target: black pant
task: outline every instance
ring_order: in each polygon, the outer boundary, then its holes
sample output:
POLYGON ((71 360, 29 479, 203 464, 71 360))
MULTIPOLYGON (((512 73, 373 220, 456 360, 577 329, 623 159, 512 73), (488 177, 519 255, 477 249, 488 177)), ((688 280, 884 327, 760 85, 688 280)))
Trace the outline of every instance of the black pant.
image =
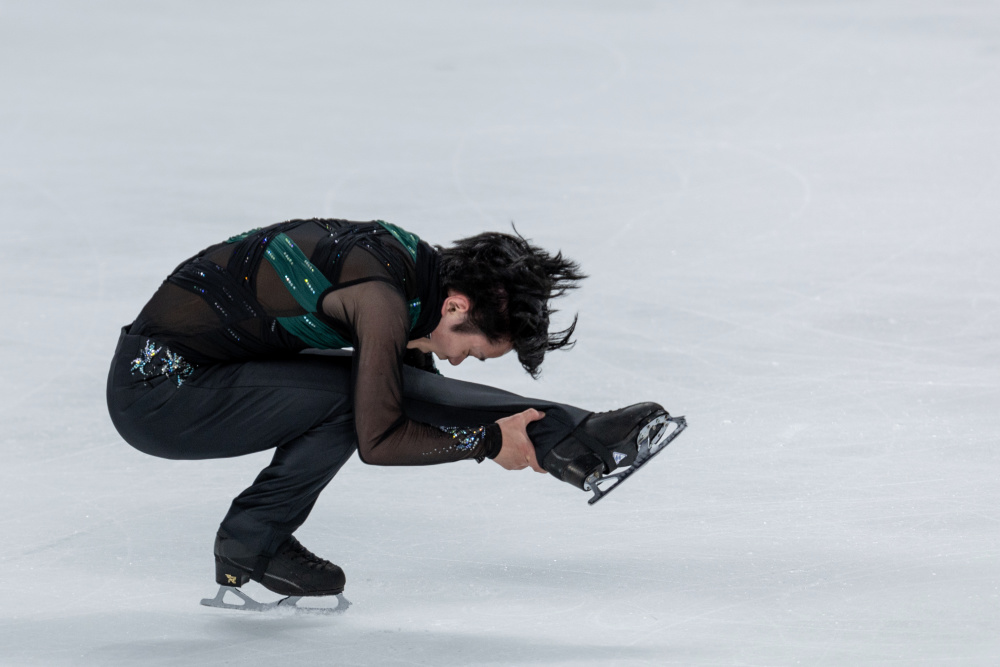
MULTIPOLYGON (((351 396, 351 354, 301 354, 289 359, 210 364, 199 367, 179 385, 174 377, 156 376, 147 378, 131 370, 148 338, 129 334, 124 328, 109 373, 107 399, 112 421, 124 440, 142 452, 169 459, 200 459, 232 457, 275 448, 274 458, 250 486, 235 499, 219 530, 235 540, 268 557, 305 521, 320 493, 357 448, 351 396)), ((546 412, 546 417, 527 426, 539 460, 591 413, 575 407, 522 397, 491 387, 455 380, 407 367, 404 371, 404 410, 411 419, 440 426, 477 426, 533 407, 546 412)))

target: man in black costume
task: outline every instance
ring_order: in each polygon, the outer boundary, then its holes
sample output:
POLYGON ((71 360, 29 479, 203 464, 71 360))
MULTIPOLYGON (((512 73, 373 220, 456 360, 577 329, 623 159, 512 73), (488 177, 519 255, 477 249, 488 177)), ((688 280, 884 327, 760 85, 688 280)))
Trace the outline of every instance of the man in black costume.
POLYGON ((653 402, 601 414, 443 377, 435 371, 433 356, 456 365, 471 356, 485 361, 515 350, 523 367, 535 377, 546 352, 570 346, 576 321, 565 331, 549 333, 549 302, 584 278, 576 263, 543 250, 514 235, 485 233, 436 248, 390 223, 316 219, 289 221, 242 234, 208 248, 182 263, 163 283, 132 324, 123 328, 109 375, 107 398, 112 421, 123 438, 140 451, 168 459, 222 458, 275 448, 274 460, 232 504, 219 529, 215 544, 217 582, 236 587, 252 579, 283 595, 334 595, 342 592, 346 578, 340 567, 307 551, 292 535, 309 514, 319 494, 356 449, 364 463, 379 465, 427 465, 466 459, 492 459, 508 470, 533 468, 584 489, 586 477, 634 462, 638 430, 667 413, 653 402), (311 354, 304 350, 352 348, 351 354, 311 354))

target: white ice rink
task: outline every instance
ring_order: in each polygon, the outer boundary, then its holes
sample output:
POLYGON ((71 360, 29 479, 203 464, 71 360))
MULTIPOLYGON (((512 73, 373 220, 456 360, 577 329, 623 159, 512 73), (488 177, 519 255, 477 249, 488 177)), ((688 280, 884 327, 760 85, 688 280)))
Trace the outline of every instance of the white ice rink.
POLYGON ((1000 5, 991 1, 658 2, 641 0, 449 2, 171 2, 2 0, 0 21, 0 665, 893 665, 999 665, 1000 646, 1000 5), (467 462, 430 468, 375 469, 352 459, 325 492, 299 535, 307 547, 345 567, 352 609, 340 617, 264 616, 202 608, 198 599, 214 594, 212 539, 229 502, 269 460, 267 455, 212 462, 171 462, 142 455, 120 440, 106 414, 103 383, 118 334, 175 265, 202 247, 254 226, 309 216, 387 219, 438 243, 515 222, 523 235, 580 261, 592 277, 560 306, 557 326, 580 312, 577 349, 551 355, 535 383, 510 358, 444 373, 600 410, 656 399, 691 425, 656 461, 593 508, 584 493, 540 475, 467 462))

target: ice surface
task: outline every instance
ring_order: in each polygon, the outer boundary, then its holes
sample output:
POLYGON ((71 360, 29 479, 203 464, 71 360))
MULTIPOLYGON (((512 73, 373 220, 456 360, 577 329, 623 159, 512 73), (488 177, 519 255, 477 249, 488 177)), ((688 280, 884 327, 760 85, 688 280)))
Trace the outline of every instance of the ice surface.
POLYGON ((992 2, 425 2, 4 2, 0 3, 0 311, 0 452, 0 665, 318 664, 370 665, 1000 665, 1000 268, 1000 9, 992 2), (299 533, 305 545, 345 566, 352 609, 337 618, 265 617, 202 608, 197 601, 215 592, 210 546, 229 501, 263 466, 267 455, 215 462, 168 462, 141 455, 119 440, 106 415, 102 387, 117 335, 174 265, 200 248, 245 229, 289 218, 316 215, 391 220, 437 243, 515 222, 523 234, 580 260, 592 276, 558 316, 581 312, 578 348, 547 360, 543 381, 533 382, 509 359, 445 372, 599 410, 655 399, 691 422, 685 435, 608 499, 590 508, 585 494, 530 472, 508 473, 491 464, 384 470, 349 462, 299 533))

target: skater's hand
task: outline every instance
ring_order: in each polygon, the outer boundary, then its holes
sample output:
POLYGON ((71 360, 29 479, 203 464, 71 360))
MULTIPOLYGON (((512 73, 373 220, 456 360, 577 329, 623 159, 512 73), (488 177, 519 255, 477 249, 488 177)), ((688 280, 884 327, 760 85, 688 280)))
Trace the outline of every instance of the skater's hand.
POLYGON ((542 473, 546 472, 539 464, 537 460, 534 447, 526 432, 526 428, 529 423, 544 418, 544 413, 534 409, 529 409, 523 412, 496 421, 502 431, 502 448, 494 461, 507 470, 521 470, 529 467, 537 472, 542 473))

